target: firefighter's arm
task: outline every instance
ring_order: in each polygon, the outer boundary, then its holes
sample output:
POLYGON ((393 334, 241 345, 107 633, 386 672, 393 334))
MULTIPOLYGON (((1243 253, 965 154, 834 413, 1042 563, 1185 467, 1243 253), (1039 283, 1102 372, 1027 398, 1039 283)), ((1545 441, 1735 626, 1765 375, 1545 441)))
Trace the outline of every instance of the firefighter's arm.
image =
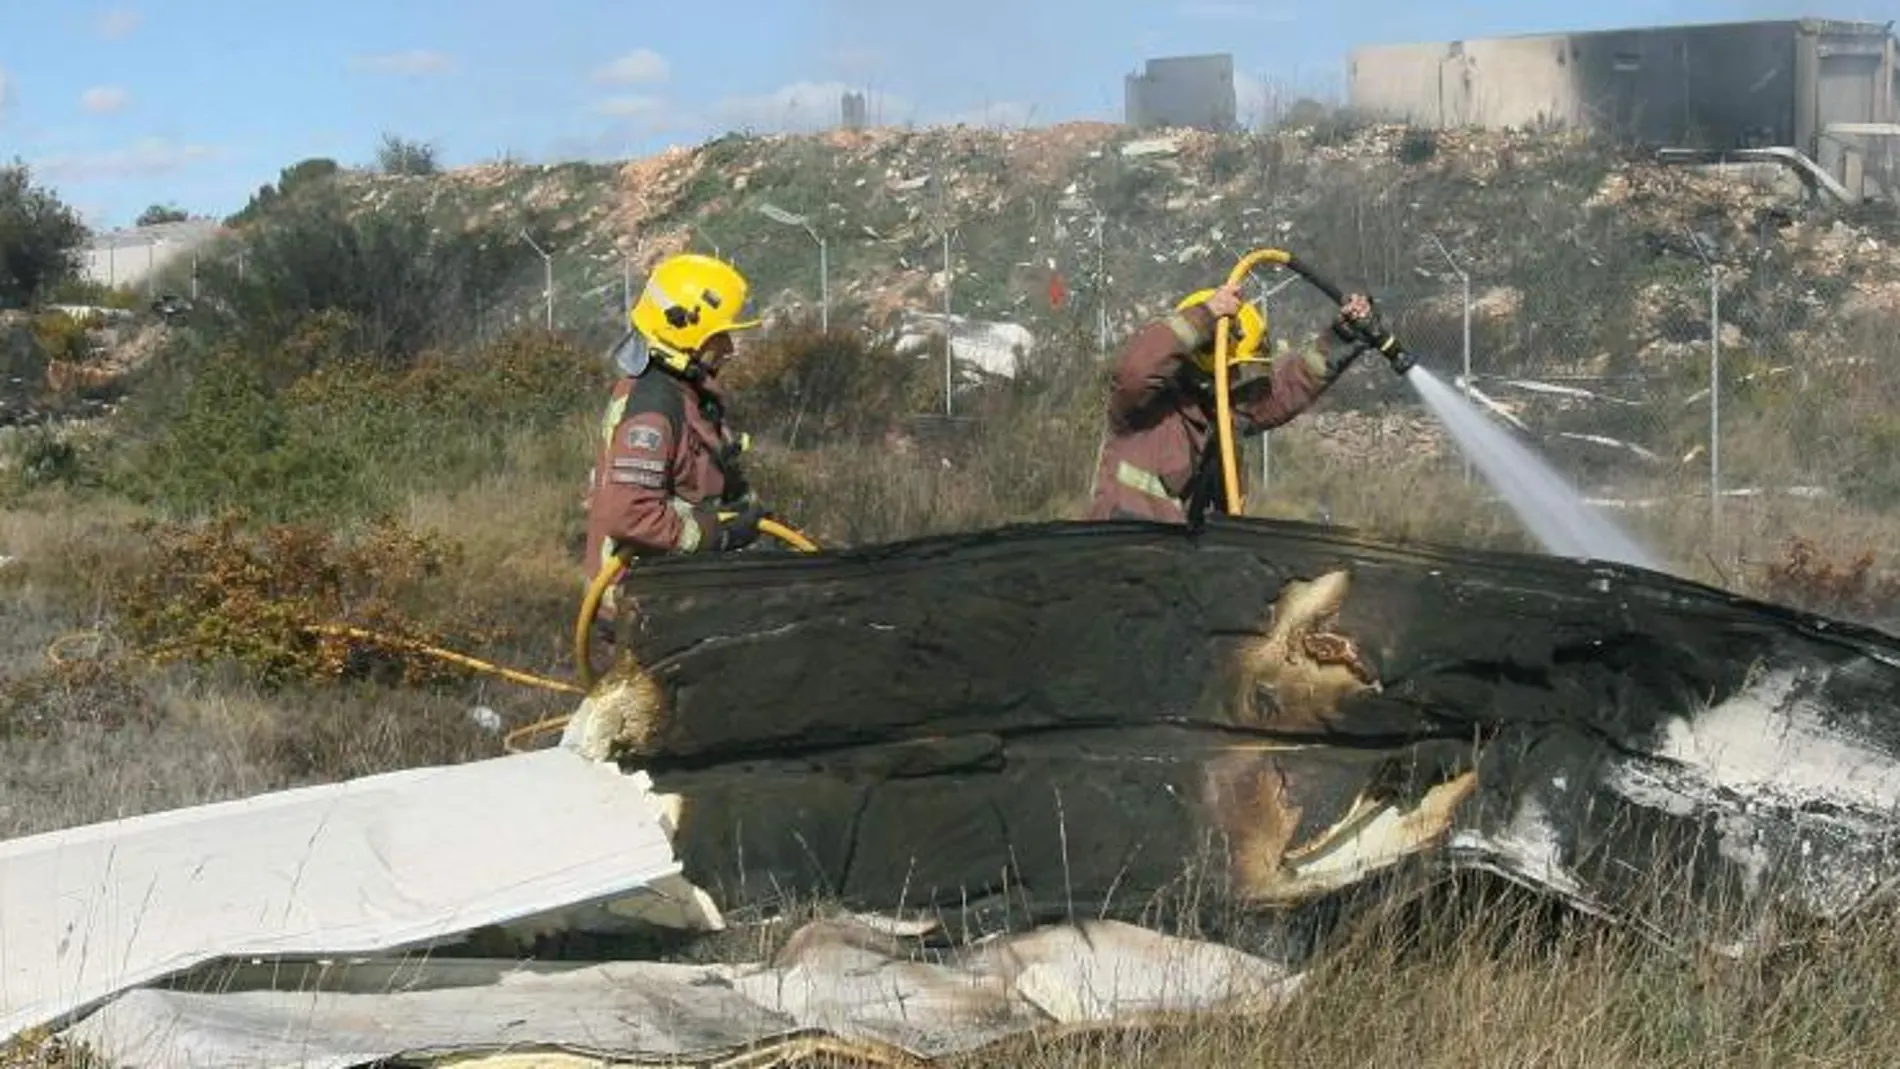
POLYGON ((1330 388, 1350 362, 1351 344, 1339 341, 1330 331, 1318 335, 1310 347, 1296 354, 1288 353, 1274 360, 1268 373, 1235 386, 1230 394, 1239 432, 1245 436, 1252 436, 1284 424, 1303 412, 1330 388))
POLYGON ((1112 377, 1111 411, 1119 418, 1143 409, 1167 388, 1179 369, 1179 361, 1213 341, 1216 319, 1203 305, 1196 305, 1185 310, 1172 312, 1167 317, 1149 323, 1134 334, 1123 349, 1112 377))
POLYGON ((671 460, 679 442, 680 430, 660 412, 637 412, 616 425, 608 452, 606 472, 599 482, 596 503, 606 521, 606 534, 618 543, 650 552, 694 552, 712 545, 717 526, 716 514, 708 508, 697 509, 673 493, 671 460))

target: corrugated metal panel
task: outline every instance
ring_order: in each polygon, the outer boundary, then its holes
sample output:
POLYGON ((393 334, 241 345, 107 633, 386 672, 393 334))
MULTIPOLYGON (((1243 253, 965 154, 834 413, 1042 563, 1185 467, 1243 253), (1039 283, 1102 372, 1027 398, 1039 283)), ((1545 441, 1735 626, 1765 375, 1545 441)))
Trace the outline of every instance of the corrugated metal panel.
MULTIPOLYGON (((923 961, 920 947, 851 920, 813 922, 795 933, 769 967, 615 962, 568 970, 519 973, 463 985, 424 982, 422 990, 390 990, 380 969, 341 990, 204 992, 147 990, 128 994, 74 1029, 71 1036, 115 1064, 150 1069, 346 1069, 396 1058, 451 1061, 492 1051, 558 1050, 640 1065, 721 1063, 756 1044, 794 1035, 829 1034, 863 1049, 885 1064, 969 1053, 1047 1024, 1108 1023, 1164 1013, 1270 1010, 1299 989, 1302 978, 1267 960, 1228 947, 1176 938, 1119 923, 1092 921, 1003 936, 923 961)), ((761 1050, 747 1064, 768 1064, 761 1050)))
POLYGON ((119 992, 222 957, 319 956, 380 952, 428 944, 474 929, 534 917, 569 905, 617 898, 680 872, 647 780, 557 749, 457 766, 420 769, 76 828, 0 843, 0 1037, 55 1021, 119 992))

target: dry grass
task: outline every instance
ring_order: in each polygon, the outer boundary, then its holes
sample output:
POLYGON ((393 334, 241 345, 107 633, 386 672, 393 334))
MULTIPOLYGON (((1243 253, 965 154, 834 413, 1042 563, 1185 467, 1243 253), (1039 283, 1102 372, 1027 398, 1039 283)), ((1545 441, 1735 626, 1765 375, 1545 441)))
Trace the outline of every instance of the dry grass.
MULTIPOLYGON (((1355 922, 1321 957, 1301 998, 1268 1020, 1226 1019, 1102 1036, 1024 1040, 972 1062, 1062 1069, 1114 1065, 1875 1065, 1900 1060, 1900 936, 1891 916, 1861 918, 1839 932, 1752 961, 1682 960, 1602 924, 1552 917, 1521 893, 1466 890, 1355 922)), ((29 493, 0 515, 0 612, 0 835, 16 835, 300 784, 499 754, 500 738, 471 721, 470 709, 486 705, 514 725, 564 710, 566 698, 456 675, 407 688, 362 679, 265 681, 217 659, 158 668, 143 661, 117 607, 125 591, 151 579, 156 542, 136 525, 152 514, 107 492, 53 491, 29 493)), ((820 420, 794 449, 768 435, 753 461, 753 479, 785 517, 828 544, 860 543, 1081 514, 1099 438, 1093 381, 1077 377, 1069 388, 1002 392, 972 409, 968 424, 891 417, 884 428, 820 420)), ((579 590, 580 499, 596 414, 587 406, 555 425, 497 435, 484 473, 429 482, 410 469, 391 485, 399 527, 454 541, 455 566, 404 592, 398 607, 423 623, 479 619, 494 643, 472 652, 565 679, 567 626, 579 590)), ((1700 578, 1829 610, 1876 615, 1890 607, 1896 527, 1881 513, 1801 500, 1732 503, 1724 542, 1710 546, 1703 501, 1637 514, 1636 530, 1700 578), (1790 538, 1810 538, 1825 558, 1802 571, 1781 567, 1790 538), (1861 580, 1841 579, 1864 551, 1874 555, 1861 580)), ((1462 480, 1456 463, 1327 454, 1298 422, 1274 434, 1274 484, 1252 502, 1255 513, 1331 521, 1392 535, 1521 549, 1531 547, 1505 508, 1462 480)), ((773 948, 757 934, 720 952, 755 959, 773 948)), ((338 524, 333 536, 357 538, 362 526, 338 524)))

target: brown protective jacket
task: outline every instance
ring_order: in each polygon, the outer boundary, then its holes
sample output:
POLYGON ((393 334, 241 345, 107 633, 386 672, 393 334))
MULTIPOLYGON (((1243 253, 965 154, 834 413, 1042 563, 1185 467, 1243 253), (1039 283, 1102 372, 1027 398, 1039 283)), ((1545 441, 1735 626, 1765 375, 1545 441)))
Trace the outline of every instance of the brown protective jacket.
MULTIPOLYGON (((1107 433, 1099 455, 1088 520, 1131 519, 1184 523, 1194 475, 1209 441, 1215 416, 1211 380, 1198 389, 1184 370, 1189 354, 1213 343, 1216 319, 1206 307, 1197 305, 1146 325, 1131 337, 1118 358, 1107 406, 1107 433)), ((1275 360, 1268 373, 1229 387, 1237 433, 1249 437, 1287 422, 1310 407, 1332 384, 1325 371, 1327 343, 1338 344, 1330 332, 1323 332, 1312 350, 1275 360)))
POLYGON ((587 493, 588 533, 584 565, 591 579, 606 554, 627 546, 638 557, 710 549, 717 526, 717 512, 722 505, 730 508, 749 493, 731 460, 739 452, 722 416, 724 400, 709 380, 687 383, 654 366, 638 377, 623 376, 615 383, 601 425, 595 465, 587 493))

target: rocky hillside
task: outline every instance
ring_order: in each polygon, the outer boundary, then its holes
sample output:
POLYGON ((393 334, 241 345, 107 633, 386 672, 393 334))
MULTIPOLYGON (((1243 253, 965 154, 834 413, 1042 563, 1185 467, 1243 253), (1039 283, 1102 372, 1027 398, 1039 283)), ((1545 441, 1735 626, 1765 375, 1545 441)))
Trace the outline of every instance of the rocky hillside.
MULTIPOLYGON (((1900 266, 1884 222, 1850 219, 1806 194, 1788 171, 1738 168, 1723 172, 1653 163, 1583 139, 1548 135, 1431 134, 1388 127, 1325 127, 1229 136, 1190 133, 1144 139, 1116 126, 1077 124, 1020 132, 954 130, 842 132, 816 137, 732 137, 622 165, 482 166, 427 179, 344 174, 363 210, 422 211, 444 223, 527 228, 554 257, 558 320, 575 327, 618 310, 626 277, 668 250, 715 248, 743 264, 776 309, 814 301, 819 289, 818 249, 808 234, 758 213, 765 203, 807 216, 829 243, 832 300, 876 312, 943 307, 943 232, 949 230, 952 311, 1048 326, 1074 319, 1093 335, 1096 295, 1105 294, 1115 330, 1179 292, 1215 280, 1247 249, 1270 244, 1290 248, 1404 313, 1457 311, 1457 282, 1433 238, 1469 269, 1482 322, 1512 323, 1546 343, 1535 361, 1574 363, 1576 372, 1627 369, 1696 335, 1689 317, 1706 314, 1704 254, 1725 265, 1740 302, 1732 308, 1736 345, 1749 342, 1748 328, 1783 335, 1809 328, 1814 314, 1900 308, 1900 266), (1052 307, 1050 274, 1060 274, 1067 299, 1052 307)), ((522 309, 539 310, 541 261, 524 240, 522 309)), ((1507 363, 1517 339, 1494 338, 1486 350, 1507 363)))
MULTIPOLYGON (((683 248, 720 252, 743 265, 769 312, 812 311, 820 290, 818 247, 808 232, 760 213, 765 204, 806 216, 827 242, 834 313, 858 317, 939 312, 947 301, 955 314, 1023 325, 1034 339, 1030 356, 1047 347, 1094 350, 1104 325, 1111 340, 1182 293, 1217 281, 1244 251, 1267 244, 1291 249, 1351 287, 1377 295, 1427 366, 1454 376, 1465 344, 1457 260, 1472 285, 1471 354, 1478 385, 1502 417, 1517 420, 1577 466, 1694 464, 1705 437, 1710 268, 1720 268, 1723 364, 1738 411, 1826 363, 1863 359, 1900 313, 1900 227, 1863 209, 1831 204, 1776 165, 1714 169, 1665 164, 1581 137, 1537 133, 1440 133, 1337 123, 1268 133, 1139 135, 1114 125, 1071 124, 1029 131, 885 130, 796 137, 731 137, 621 165, 481 166, 426 179, 339 174, 357 210, 421 213, 441 226, 488 227, 505 238, 525 230, 552 255, 558 326, 607 332, 618 323, 626 289, 657 256, 683 248)), ((1268 298, 1283 337, 1319 327, 1326 309, 1297 284, 1268 298)), ((542 260, 523 238, 512 320, 542 318, 542 260)), ((1358 376, 1333 407, 1342 411, 1406 397, 1381 376, 1358 376)), ((1825 463, 1847 464, 1867 449, 1858 445, 1825 463)), ((1783 423, 1806 418, 1784 405, 1783 423)))

